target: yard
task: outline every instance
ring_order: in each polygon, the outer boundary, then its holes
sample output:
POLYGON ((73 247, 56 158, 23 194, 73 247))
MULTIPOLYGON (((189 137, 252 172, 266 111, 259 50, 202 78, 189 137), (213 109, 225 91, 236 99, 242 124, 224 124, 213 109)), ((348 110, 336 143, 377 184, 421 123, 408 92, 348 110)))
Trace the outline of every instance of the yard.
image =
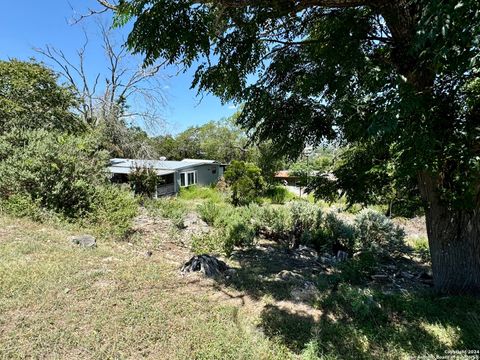
MULTIPOLYGON (((5 216, 0 219, 0 358, 113 358, 282 359, 290 358, 313 359, 395 359, 427 354, 442 355, 449 350, 475 350, 480 342, 480 303, 471 297, 435 297, 428 286, 405 286, 402 291, 386 290, 384 285, 357 279, 356 265, 342 268, 320 266, 306 249, 293 251, 267 239, 259 239, 253 247, 236 250, 226 261, 235 271, 232 277, 214 280, 204 278, 197 274, 183 275, 178 269, 192 254, 188 245, 189 238, 206 225, 192 212, 185 215, 186 226, 180 229, 163 216, 153 217, 144 213, 136 219, 136 233, 127 241, 99 240, 97 248, 83 249, 72 245, 67 238, 71 235, 90 231, 73 226, 41 224, 5 216), (313 298, 301 287, 307 284, 315 284, 313 298)), ((190 205, 189 211, 206 200, 194 192, 179 200, 190 205)), ((410 270, 415 271, 414 264, 406 263, 410 270)))

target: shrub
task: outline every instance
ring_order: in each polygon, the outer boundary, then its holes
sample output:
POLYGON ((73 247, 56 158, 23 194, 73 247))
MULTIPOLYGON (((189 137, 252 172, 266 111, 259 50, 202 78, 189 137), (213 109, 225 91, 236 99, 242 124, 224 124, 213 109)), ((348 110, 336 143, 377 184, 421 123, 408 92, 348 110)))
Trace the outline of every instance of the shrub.
POLYGON ((143 167, 136 166, 132 173, 129 174, 128 178, 133 190, 134 190, 135 194, 144 196, 151 197, 156 193, 157 187, 161 182, 161 180, 153 168, 143 167))
POLYGON ((341 249, 348 252, 351 256, 354 252, 355 240, 355 231, 354 226, 339 218, 335 213, 329 212, 324 218, 320 236, 321 240, 319 245, 325 250, 331 250, 341 249))
POLYGON ((35 201, 27 194, 13 194, 7 199, 0 199, 0 211, 16 217, 26 217, 31 219, 35 221, 42 221, 46 216, 46 212, 41 207, 39 201, 35 201))
POLYGON ((354 222, 355 226, 355 233, 357 246, 359 250, 371 250, 375 252, 382 252, 385 250, 390 250, 394 247, 396 247, 402 243, 405 235, 403 230, 392 222, 391 220, 382 214, 366 208, 357 215, 354 222))
POLYGON ((291 213, 292 223, 293 227, 299 231, 313 231, 318 228, 321 224, 322 218, 322 209, 308 202, 304 201, 296 201, 289 204, 289 209, 291 213))
POLYGON ((191 247, 193 252, 198 255, 204 254, 208 254, 219 255, 223 253, 230 255, 231 251, 225 247, 225 236, 222 231, 216 230, 211 232, 198 235, 194 235, 192 238, 191 247))
POLYGON ((263 206, 260 211, 259 216, 254 219, 257 223, 257 227, 262 229, 266 231, 271 236, 275 238, 282 239, 288 238, 289 234, 292 229, 292 217, 289 208, 282 206, 263 206))
POLYGON ((271 187, 265 192, 265 196, 269 198, 273 204, 284 204, 288 201, 294 199, 295 197, 288 189, 283 186, 274 186, 276 187, 271 187))
POLYGON ((0 137, 0 197, 7 199, 16 194, 29 195, 33 202, 48 210, 53 211, 67 218, 76 218, 84 216, 92 210, 95 194, 95 187, 106 183, 105 166, 107 162, 107 153, 98 150, 96 137, 91 134, 80 136, 42 130, 13 131, 0 137))
POLYGON ((208 224, 213 226, 224 210, 225 212, 225 207, 218 204, 211 200, 209 200, 197 206, 197 210, 202 220, 206 222, 208 224))
POLYGON ((160 216, 165 218, 170 219, 175 226, 180 229, 185 227, 184 222, 185 217, 187 213, 187 208, 183 201, 173 198, 160 198, 158 199, 146 201, 144 205, 151 214, 155 216, 160 216))
POLYGON ((364 252, 359 254, 345 262, 340 263, 338 267, 341 273, 341 280, 348 283, 356 285, 364 284, 366 280, 370 278, 370 275, 372 275, 378 262, 375 256, 372 252, 364 252))
POLYGON ((87 219, 96 226, 101 236, 108 237, 124 237, 131 228, 133 218, 138 214, 138 202, 130 191, 114 185, 105 185, 96 188, 95 199, 93 203, 93 210, 89 215, 87 219))
POLYGON ((224 198, 220 191, 213 187, 191 186, 185 188, 181 188, 179 195, 179 198, 185 200, 195 200, 200 199, 210 201, 215 203, 219 203, 223 202, 224 198))
POLYGON ((261 170, 255 165, 250 163, 246 163, 242 161, 233 161, 227 169, 224 176, 226 181, 231 188, 232 194, 232 202, 234 206, 246 205, 257 200, 259 196, 264 192, 265 182, 261 174, 261 170))

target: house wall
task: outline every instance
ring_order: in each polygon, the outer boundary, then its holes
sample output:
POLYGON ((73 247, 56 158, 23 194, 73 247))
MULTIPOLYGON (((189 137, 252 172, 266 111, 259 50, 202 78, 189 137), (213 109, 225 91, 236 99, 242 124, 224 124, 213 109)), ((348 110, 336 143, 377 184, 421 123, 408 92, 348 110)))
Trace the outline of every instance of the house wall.
POLYGON ((176 192, 178 192, 181 186, 180 174, 184 172, 197 171, 197 185, 203 186, 207 186, 213 183, 216 183, 221 175, 220 166, 219 164, 201 164, 203 165, 198 165, 176 171, 175 176, 176 192), (211 171, 215 170, 215 174, 211 171))

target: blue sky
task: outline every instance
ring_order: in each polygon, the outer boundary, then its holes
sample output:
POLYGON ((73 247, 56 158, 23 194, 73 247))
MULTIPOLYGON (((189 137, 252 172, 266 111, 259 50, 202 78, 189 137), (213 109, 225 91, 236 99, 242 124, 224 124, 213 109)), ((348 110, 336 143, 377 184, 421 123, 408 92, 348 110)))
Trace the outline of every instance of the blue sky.
MULTIPOLYGON (((76 15, 87 13, 89 8, 98 8, 95 0, 49 0, 45 1, 33 0, 9 0, 2 3, 0 14, 0 59, 16 58, 24 60, 34 57, 42 61, 42 57, 34 52, 33 47, 43 47, 48 44, 62 50, 70 58, 75 59, 75 52, 84 43, 83 26, 90 36, 86 67, 87 71, 93 76, 106 66, 104 55, 92 20, 83 21, 76 25, 70 25, 71 21, 76 15)), ((196 90, 190 90, 190 86, 193 76, 193 69, 175 76, 177 69, 172 66, 163 71, 164 77, 164 89, 167 99, 167 105, 163 112, 167 123, 166 132, 177 133, 190 126, 202 124, 211 120, 217 120, 232 115, 235 111, 234 107, 230 104, 222 106, 220 101, 215 97, 204 93, 203 99, 196 95, 196 90)), ((119 37, 126 37, 128 29, 115 30, 119 37)))

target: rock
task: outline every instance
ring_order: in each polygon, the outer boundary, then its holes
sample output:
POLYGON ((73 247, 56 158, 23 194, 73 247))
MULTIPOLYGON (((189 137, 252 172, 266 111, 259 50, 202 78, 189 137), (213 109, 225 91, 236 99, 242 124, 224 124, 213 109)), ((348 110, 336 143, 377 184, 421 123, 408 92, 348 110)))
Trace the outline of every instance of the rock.
POLYGON ((293 250, 293 254, 295 258, 305 260, 317 259, 318 256, 317 251, 309 247, 302 245, 301 244, 298 248, 293 250))
POLYGON ((152 256, 153 254, 153 252, 151 251, 146 251, 144 254, 145 258, 146 256, 147 258, 152 256))
POLYGON ((319 291, 313 282, 307 281, 305 281, 302 285, 291 290, 291 294, 292 298, 296 301, 311 301, 315 299, 319 295, 319 291))
POLYGON ((394 271, 398 268, 396 266, 392 264, 387 264, 389 265, 385 265, 384 268, 388 270, 394 271))
POLYGON ((302 279, 303 277, 299 274, 291 271, 285 270, 283 270, 281 271, 275 275, 275 279, 277 280, 286 281, 297 281, 302 279))
POLYGON ((73 244, 78 245, 82 247, 93 248, 91 247, 96 247, 96 238, 90 235, 80 235, 78 236, 74 236, 70 237, 70 242, 73 244))
POLYGON ((413 279, 414 277, 415 276, 411 273, 407 271, 404 271, 400 272, 400 274, 403 278, 408 279, 413 279))
POLYGON ((381 274, 371 275, 372 280, 380 282, 387 282, 389 279, 387 275, 381 274))
POLYGON ((182 266, 181 271, 182 273, 191 272, 199 272, 203 273, 206 277, 216 277, 226 272, 229 268, 226 263, 222 261, 211 255, 204 254, 202 255, 194 256, 182 266))

